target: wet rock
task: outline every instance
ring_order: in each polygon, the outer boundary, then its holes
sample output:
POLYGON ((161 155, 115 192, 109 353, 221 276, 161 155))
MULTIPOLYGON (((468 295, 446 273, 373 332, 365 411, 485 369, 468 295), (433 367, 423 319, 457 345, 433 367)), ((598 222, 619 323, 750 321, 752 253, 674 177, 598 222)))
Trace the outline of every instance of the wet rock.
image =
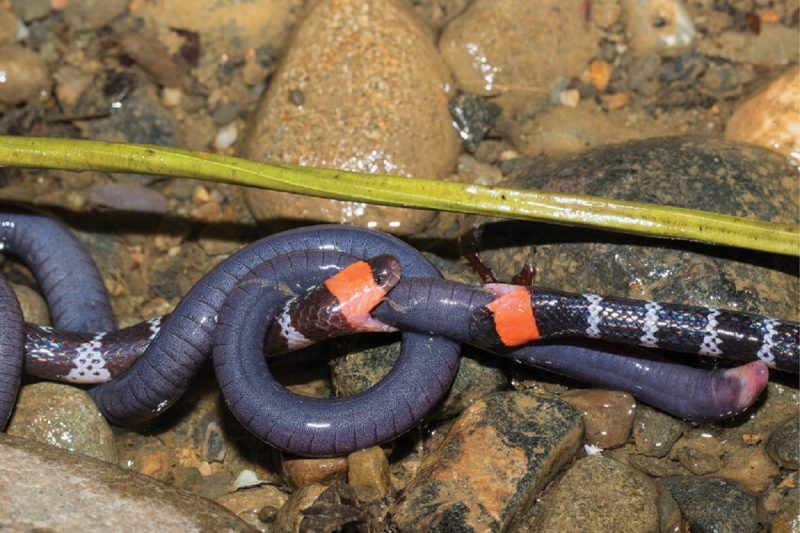
POLYGON ((112 463, 117 461, 118 453, 111 428, 99 412, 90 396, 83 390, 68 385, 44 382, 27 385, 21 388, 15 410, 7 428, 9 434, 77 452, 112 463))
POLYGON ((3 75, 0 85, 0 102, 7 104, 16 104, 27 101, 38 100, 43 92, 50 90, 51 82, 49 70, 39 54, 21 46, 7 45, 0 47, 0 71, 3 75))
POLYGON ((477 96, 466 93, 462 93, 450 100, 450 112, 466 150, 473 153, 491 128, 499 115, 500 108, 477 96))
POLYGON ((691 472, 697 475, 706 474, 716 472, 724 466, 725 462, 723 459, 724 450, 723 445, 720 441, 709 434, 703 434, 693 437, 679 439, 673 446, 670 452, 670 458, 678 461, 691 472))
POLYGON ((439 42, 440 52, 448 64, 462 90, 479 95, 503 95, 503 106, 512 108, 539 95, 541 99, 546 98, 547 90, 559 77, 568 79, 581 73, 598 50, 599 30, 593 26, 584 24, 585 8, 580 2, 566 3, 550 0, 532 3, 521 0, 475 0, 464 13, 445 28, 439 42))
POLYGON ((630 36, 630 47, 633 52, 640 55, 652 52, 673 52, 689 46, 693 40, 696 32, 690 16, 682 0, 660 0, 649 2, 644 2, 636 0, 623 0, 622 6, 627 15, 627 29, 630 36))
POLYGON ((611 459, 597 456, 580 459, 545 494, 535 509, 535 514, 521 519, 531 531, 626 531, 632 532, 659 531, 659 487, 655 482, 636 470, 611 459))
POLYGON ((81 31, 99 29, 126 12, 129 3, 128 0, 69 0, 63 10, 64 18, 73 29, 81 31))
POLYGON ((800 415, 799 403, 800 397, 796 388, 772 382, 767 385, 766 391, 759 400, 759 404, 754 409, 737 419, 731 424, 719 429, 718 432, 722 438, 740 441, 745 441, 749 439, 766 440, 771 434, 779 429, 789 420, 797 420, 800 415))
MULTIPOLYGON (((168 146, 173 144, 175 132, 175 125, 171 113, 163 107, 155 95, 147 91, 139 91, 127 97, 109 118, 97 119, 90 121, 90 130, 92 138, 100 140, 164 145, 168 146)), ((135 179, 125 175, 119 175, 122 182, 134 182, 135 179)))
POLYGON ((284 477, 291 486, 302 487, 313 484, 329 484, 335 480, 346 480, 348 463, 346 458, 339 457, 331 458, 301 458, 286 455, 283 459, 281 465, 284 477))
POLYGON ((779 473, 777 465, 770 459, 763 446, 752 447, 744 446, 732 448, 729 443, 729 449, 725 456, 726 465, 717 471, 715 475, 737 482, 755 494, 760 493, 770 486, 779 473))
MULTIPOLYGON (((275 75, 259 107, 250 117, 250 127, 241 152, 246 158, 386 174, 440 178, 446 177, 454 166, 458 147, 448 110, 449 74, 438 57, 429 32, 406 6, 397 1, 349 0, 335 2, 327 0, 314 5, 298 30, 282 66, 275 75)), ((293 221, 308 220, 351 223, 399 233, 415 233, 425 228, 433 218, 433 213, 303 197, 270 191, 254 190, 246 192, 247 205, 258 220, 284 225, 293 221)))
POLYGON ((581 413, 584 423, 584 443, 605 449, 620 446, 628 442, 636 410, 636 402, 630 394, 622 392, 596 389, 598 390, 575 390, 567 392, 560 397, 581 413))
POLYGON ((632 467, 653 477, 666 477, 682 475, 689 475, 689 471, 684 468, 679 462, 670 460, 666 457, 650 457, 643 455, 630 455, 627 462, 632 467))
POLYGON ((796 164, 800 165, 800 68, 794 66, 755 95, 738 105, 728 122, 725 131, 725 138, 751 143, 775 150, 793 159, 796 164))
POLYGON ((275 530, 289 532, 316 531, 332 533, 346 526, 356 527, 365 521, 367 515, 355 505, 355 492, 345 485, 337 484, 330 487, 326 487, 322 485, 308 485, 293 494, 286 503, 278 512, 275 519, 275 530))
POLYGON ((680 478, 668 478, 661 481, 663 487, 668 490, 680 508, 684 518, 689 524, 692 531, 712 531, 744 533, 757 531, 756 502, 754 496, 735 482, 715 477, 684 477, 680 478))
POLYGON ((468 6, 472 0, 412 0, 411 3, 417 13, 421 15, 426 22, 432 27, 437 29, 442 27, 454 18, 461 14, 468 6))
POLYGON ((27 286, 18 284, 11 284, 19 301, 25 320, 36 324, 45 325, 50 325, 50 318, 47 304, 42 296, 35 290, 27 286))
MULTIPOLYGON (((539 226, 533 227, 528 223, 506 222, 484 225, 482 244, 489 249, 483 256, 500 276, 511 276, 516 267, 532 256, 539 266, 537 284, 581 293, 590 292, 642 299, 719 307, 796 320, 800 295, 794 260, 775 256, 758 256, 746 251, 709 255, 703 247, 674 241, 653 243, 641 238, 611 235, 596 231, 539 226), (520 248, 502 249, 515 244, 520 248)), ((559 160, 542 158, 516 164, 505 185, 561 192, 586 194, 702 209, 784 223, 798 223, 792 199, 798 196, 796 169, 784 159, 768 150, 740 143, 693 137, 668 137, 636 141, 595 149, 574 157, 559 160)))
POLYGON ((389 465, 386 455, 382 448, 376 446, 371 448, 351 453, 347 458, 348 472, 348 484, 355 490, 359 500, 365 502, 370 502, 381 499, 387 496, 391 488, 389 465))
POLYGON ((4 503, 0 508, 0 524, 12 530, 48 530, 87 531, 92 530, 181 532, 194 530, 215 531, 253 531, 250 527, 219 505, 132 472, 80 454, 75 454, 9 435, 0 434, 0 498, 4 503))
POLYGON ((276 510, 282 507, 289 498, 288 494, 273 486, 264 486, 262 487, 255 487, 237 491, 217 498, 216 502, 228 509, 241 519, 254 527, 263 531, 267 531, 266 526, 275 516, 267 516, 267 520, 261 520, 264 516, 263 509, 268 508, 276 510))
POLYGON ((798 423, 796 419, 790 419, 780 428, 770 435, 767 446, 767 451, 772 459, 776 461, 782 467, 796 470, 798 469, 800 450, 798 450, 798 423))
POLYGON ((794 63, 797 53, 797 36, 796 29, 785 26, 779 23, 762 24, 758 34, 748 31, 738 31, 734 30, 726 31, 714 39, 705 39, 698 41, 697 50, 706 55, 714 56, 738 63, 748 63, 758 65, 781 66, 794 63))
POLYGON ((770 530, 774 533, 794 533, 800 530, 800 514, 798 514, 798 507, 800 507, 800 491, 796 490, 792 490, 786 494, 774 514, 770 530))
POLYGON ((667 455, 675 442, 681 435, 688 425, 683 422, 646 406, 638 406, 632 432, 637 451, 641 454, 650 457, 663 457, 667 455))
POLYGON ((156 31, 161 41, 171 45, 173 54, 183 44, 175 35, 174 27, 200 35, 200 62, 236 61, 242 59, 248 49, 264 48, 274 53, 281 49, 286 37, 298 14, 294 0, 256 0, 245 2, 233 0, 156 0, 137 4, 133 14, 143 19, 146 28, 156 31))
POLYGON ((393 523, 402 530, 423 530, 446 526, 449 530, 502 530, 520 509, 535 497, 551 478, 578 450, 582 435, 582 425, 579 415, 567 404, 561 400, 539 397, 520 392, 505 392, 493 394, 473 404, 457 419, 441 446, 424 458, 419 470, 390 511, 393 523))

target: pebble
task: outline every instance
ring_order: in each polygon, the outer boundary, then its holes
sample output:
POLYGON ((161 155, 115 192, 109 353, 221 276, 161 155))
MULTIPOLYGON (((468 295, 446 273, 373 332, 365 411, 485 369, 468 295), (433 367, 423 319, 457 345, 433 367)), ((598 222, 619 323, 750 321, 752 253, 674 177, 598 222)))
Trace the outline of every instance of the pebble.
POLYGON ((13 12, 5 7, 0 7, 0 46, 14 44, 17 40, 17 34, 18 22, 16 17, 13 12))
POLYGON ((99 412, 93 400, 84 390, 64 384, 42 382, 26 385, 21 388, 15 409, 7 428, 9 434, 84 454, 95 458, 114 463, 118 461, 118 452, 111 428, 99 412))
POLYGON ((725 138, 754 144, 775 150, 792 159, 800 167, 800 67, 794 66, 756 94, 739 104, 728 122, 725 131, 725 138))
POLYGON ((12 283, 12 287, 18 299, 24 317, 27 322, 43 325, 50 325, 50 318, 47 304, 43 297, 35 290, 28 286, 12 283))
POLYGON ((653 52, 662 53, 670 53, 687 47, 692 43, 696 32, 690 16, 682 0, 658 0, 647 2, 636 0, 622 0, 622 7, 627 15, 627 30, 630 35, 630 50, 637 55, 642 55, 653 52))
POLYGON ((183 491, 105 462, 5 434, 0 434, 0 501, 5 502, 0 508, 0 524, 11 530, 106 531, 176 532, 195 531, 253 531, 250 527, 221 506, 183 491))
MULTIPOLYGON (((241 148, 242 155, 248 159, 345 169, 363 172, 435 178, 445 178, 455 166, 458 145, 448 109, 450 81, 446 68, 437 55, 432 36, 405 4, 396 1, 360 0, 325 0, 314 5, 298 29, 290 48, 257 110, 251 116, 247 136, 241 148)), ((250 190, 245 193, 248 205, 256 220, 278 224, 307 220, 348 223, 412 235, 427 227, 435 215, 430 212, 317 199, 264 190, 250 190)))
POLYGON ((358 526, 365 527, 366 513, 355 505, 355 492, 351 488, 341 484, 335 484, 330 487, 326 487, 322 485, 309 485, 292 494, 284 506, 280 508, 275 518, 275 527, 277 531, 297 532, 306 531, 335 531, 343 529, 348 525, 356 531, 358 526))
POLYGON ((770 458, 763 445, 754 447, 750 446, 737 446, 727 450, 725 457, 725 466, 717 471, 715 475, 737 482, 755 494, 759 494, 769 487, 779 475, 779 468, 770 458))
POLYGON ((567 403, 557 399, 539 397, 521 392, 498 392, 481 399, 465 410, 455 422, 441 445, 425 457, 419 469, 390 510, 391 522, 401 530, 427 530, 444 527, 454 531, 504 529, 518 511, 535 497, 562 467, 570 461, 580 447, 582 434, 580 416, 567 403))
POLYGON ((795 533, 800 530, 800 513, 797 512, 800 505, 800 491, 796 490, 790 490, 784 497, 778 507, 773 517, 771 528, 772 533, 795 533))
POLYGON ((69 65, 66 65, 59 68, 52 74, 56 82, 55 90, 55 94, 59 102, 68 109, 72 109, 79 103, 82 96, 92 83, 94 79, 92 75, 80 69, 69 65))
POLYGON ((348 471, 348 484, 356 491, 359 501, 368 503, 385 498, 391 491, 391 483, 389 465, 385 452, 381 447, 377 446, 351 453, 347 458, 348 471))
MULTIPOLYGON (((232 512, 238 517, 258 529, 262 529, 265 523, 262 510, 266 508, 275 510, 280 509, 290 496, 275 486, 266 486, 249 488, 241 490, 219 497, 215 501, 232 512)), ((267 522, 274 518, 274 514, 270 520, 269 516, 267 522)))
POLYGON ((69 0, 63 9, 64 18, 69 25, 74 29, 79 31, 96 30, 106 25, 127 11, 129 0, 69 0))
POLYGON ((284 479, 293 487, 302 487, 314 484, 329 484, 335 480, 346 480, 348 463, 346 458, 341 457, 325 458, 304 458, 285 455, 280 463, 284 479))
POLYGON ((736 29, 729 29, 721 34, 715 39, 707 39, 699 40, 697 44, 697 50, 705 55, 732 62, 765 66, 780 67, 797 62, 797 30, 779 23, 762 24, 758 34, 747 31, 740 31, 736 29))
POLYGON ((680 508, 683 516, 692 531, 712 531, 736 533, 755 533, 757 529, 756 500, 752 494, 734 481, 713 477, 681 477, 677 478, 666 478, 661 481, 662 485, 672 496, 680 508))
POLYGON ((561 531, 609 531, 634 533, 660 530, 659 488, 655 482, 636 470, 619 462, 601 456, 581 458, 546 492, 532 513, 520 519, 530 531, 554 532, 561 531))
POLYGON ((466 93, 460 93, 450 101, 449 108, 459 135, 467 151, 473 153, 492 127, 500 112, 500 108, 488 102, 482 97, 466 93))
POLYGON ((637 409, 632 432, 637 452, 647 457, 666 457, 673 445, 686 429, 687 424, 679 420, 654 409, 641 405, 637 409))
POLYGON ((13 0, 11 3, 12 10, 16 16, 26 22, 45 17, 50 13, 50 0, 13 0))
POLYGON ((134 183, 109 183, 92 185, 89 190, 90 201, 98 206, 137 213, 162 214, 166 213, 168 207, 166 198, 159 191, 134 183))
POLYGON ((586 390, 569 390, 560 397, 580 412, 584 422, 584 443, 604 449, 621 446, 628 441, 636 412, 636 400, 629 394, 624 392, 598 389, 586 390))
POLYGON ((467 8, 472 0, 426 0, 424 1, 414 1, 412 4, 416 12, 423 17, 426 22, 433 28, 438 29, 446 25, 449 21, 458 16, 467 8))
POLYGON ((767 445, 767 451, 772 459, 776 461, 781 467, 797 470, 800 462, 798 444, 798 421, 794 418, 789 420, 781 427, 770 435, 767 445))
POLYGON ((132 14, 143 19, 145 28, 155 31, 161 41, 168 45, 172 54, 184 43, 174 31, 174 27, 202 35, 199 63, 213 66, 243 60, 248 49, 281 50, 290 29, 302 10, 296 8, 294 0, 250 0, 246 2, 220 2, 216 0, 152 0, 145 2, 137 2, 131 8, 132 14))
POLYGON ((670 458, 679 461, 681 465, 694 474, 701 475, 716 472, 726 464, 722 457, 725 451, 722 443, 711 434, 701 434, 693 437, 684 437, 675 442, 670 451, 670 458))
POLYGON ((0 102, 14 105, 22 102, 38 100, 43 93, 50 90, 51 81, 49 70, 40 55, 24 47, 13 45, 0 46, 0 102))

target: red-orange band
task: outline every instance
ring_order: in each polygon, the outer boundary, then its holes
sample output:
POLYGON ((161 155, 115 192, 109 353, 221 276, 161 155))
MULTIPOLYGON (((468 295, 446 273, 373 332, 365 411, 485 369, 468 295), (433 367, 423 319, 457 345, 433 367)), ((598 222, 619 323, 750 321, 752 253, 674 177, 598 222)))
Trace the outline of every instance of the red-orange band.
POLYGON ((362 317, 367 316, 372 309, 377 305, 386 294, 384 290, 375 283, 371 266, 363 261, 357 261, 325 281, 325 286, 341 305, 341 311, 350 323, 355 325, 362 317))
POLYGON ((503 344, 510 347, 520 345, 540 338, 530 301, 530 293, 525 288, 521 287, 499 297, 486 307, 493 312, 495 328, 503 344))

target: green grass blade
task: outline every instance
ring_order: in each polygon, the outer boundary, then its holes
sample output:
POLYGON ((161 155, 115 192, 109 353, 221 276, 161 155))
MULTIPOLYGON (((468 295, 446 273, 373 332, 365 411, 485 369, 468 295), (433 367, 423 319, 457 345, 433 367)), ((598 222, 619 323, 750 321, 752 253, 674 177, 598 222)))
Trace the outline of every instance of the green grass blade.
POLYGON ((201 179, 336 199, 387 205, 458 212, 586 227, 656 237, 681 239, 789 255, 800 255, 800 227, 695 210, 580 195, 569 195, 537 191, 472 185, 423 179, 359 173, 330 169, 259 163, 231 157, 165 147, 80 140, 0 136, 0 165, 33 168, 139 173, 201 179))

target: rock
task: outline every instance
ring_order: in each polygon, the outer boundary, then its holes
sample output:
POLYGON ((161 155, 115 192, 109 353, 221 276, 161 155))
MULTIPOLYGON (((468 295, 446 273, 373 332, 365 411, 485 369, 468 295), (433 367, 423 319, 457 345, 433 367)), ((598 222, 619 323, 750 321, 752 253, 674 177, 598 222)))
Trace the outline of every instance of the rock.
POLYGON ((798 445, 798 423, 796 419, 790 419, 780 428, 770 435, 767 446, 767 451, 772 459, 776 461, 781 467, 797 470, 800 463, 798 445))
MULTIPOLYGON (((670 240, 669 246, 633 237, 617 237, 597 231, 538 225, 534 232, 530 223, 500 222, 484 225, 482 244, 487 250, 482 256, 501 277, 510 277, 515 269, 535 253, 536 263, 545 267, 538 269, 537 285, 581 293, 588 292, 642 299, 719 307, 796 320, 800 293, 794 260, 777 257, 759 258, 746 251, 733 251, 728 254, 705 254, 702 247, 670 240)), ((511 168, 506 186, 585 194, 701 209, 793 224, 798 222, 792 199, 799 194, 795 167, 773 152, 746 144, 696 137, 668 137, 629 142, 591 150, 572 158, 508 161, 503 168, 511 168)))
POLYGON ((416 12, 421 15, 428 24, 433 28, 438 29, 444 26, 451 20, 461 14, 466 8, 472 0, 424 0, 422 1, 414 1, 412 4, 416 12))
POLYGON ((630 394, 618 391, 600 390, 579 390, 566 391, 566 393, 560 397, 580 412, 584 422, 584 443, 605 449, 620 446, 628 442, 636 410, 636 401, 630 394))
POLYGON ((800 403, 800 397, 796 388, 772 382, 767 385, 766 392, 760 399, 754 411, 737 419, 735 423, 718 430, 722 438, 742 441, 753 438, 760 440, 766 440, 771 434, 779 429, 788 421, 797 420, 800 415, 798 407, 800 403))
POLYGON ((450 100, 450 112, 466 150, 473 154, 494 123, 501 111, 498 107, 475 95, 461 93, 450 100))
MULTIPOLYGON (((297 31, 290 49, 257 110, 250 116, 250 126, 240 153, 250 159, 318 166, 373 173, 439 178, 446 177, 455 165, 458 146, 448 110, 449 75, 438 57, 429 32, 406 6, 397 1, 357 0, 327 1, 316 3, 297 31)), ((263 190, 246 191, 248 206, 256 219, 282 226, 304 220, 344 222, 412 235, 425 228, 434 217, 432 213, 305 197, 263 190)))
MULTIPOLYGON (((237 491, 217 498, 216 502, 228 509, 241 519, 256 528, 264 530, 265 522, 260 518, 264 516, 262 510, 266 508, 280 509, 290 497, 277 487, 268 485, 261 487, 255 487, 237 491)), ((271 521, 268 514, 268 522, 271 521)))
POLYGON ((800 165, 800 66, 791 68, 761 91, 738 105, 728 122, 725 131, 725 138, 751 143, 778 151, 793 160, 795 164, 800 165))
POLYGON ((672 447, 670 454, 670 458, 674 460, 678 460, 684 467, 694 474, 699 475, 716 472, 724 466, 725 462, 723 459, 724 449, 722 443, 710 434, 703 433, 698 436, 689 438, 685 437, 678 440, 672 447))
POLYGON ((109 207, 119 210, 155 214, 164 214, 167 209, 167 200, 161 193, 138 184, 114 183, 92 185, 89 191, 91 201, 96 205, 104 207, 109 207))
POLYGON ((441 526, 453 531, 503 529, 520 509, 535 497, 562 466, 572 458, 580 446, 582 427, 579 415, 567 404, 561 400, 539 397, 520 392, 500 392, 488 396, 466 409, 453 425, 441 446, 424 458, 421 467, 390 510, 391 522, 401 530, 431 530, 441 526))
POLYGON ((111 428, 97 409, 93 400, 84 390, 71 386, 62 384, 42 382, 23 386, 20 391, 15 410, 7 428, 9 434, 37 441, 113 463, 117 462, 118 454, 111 428))
POLYGON ((0 498, 4 503, 0 508, 0 524, 12 530, 113 531, 148 531, 171 532, 198 531, 253 531, 250 527, 221 506, 133 472, 91 458, 0 433, 0 498))
POLYGON ((369 502, 381 499, 387 496, 391 489, 391 484, 388 460, 382 448, 377 446, 351 453, 347 458, 348 470, 348 483, 356 492, 360 501, 369 502))
POLYGON ((282 48, 286 37, 298 14, 294 0, 254 0, 246 2, 235 0, 155 0, 136 4, 132 11, 134 15, 142 18, 146 28, 156 31, 161 41, 171 46, 173 54, 182 43, 175 33, 173 27, 201 35, 199 63, 226 61, 234 62, 242 59, 248 49, 263 48, 275 53, 282 48))
POLYGON ((13 0, 11 4, 12 10, 17 17, 26 22, 45 17, 50 13, 50 0, 13 0))
POLYGON ((348 464, 347 459, 342 457, 326 458, 304 458, 285 455, 280 463, 284 477, 291 486, 302 487, 313 484, 329 484, 335 480, 346 480, 348 464))
POLYGON ((762 24, 758 34, 747 31, 728 30, 723 33, 715 39, 704 39, 698 42, 697 50, 706 55, 721 58, 736 63, 746 63, 767 66, 782 66, 795 62, 797 53, 797 30, 779 23, 762 24))
POLYGON ((645 406, 638 406, 633 426, 633 435, 637 450, 640 454, 650 457, 663 457, 667 455, 675 442, 681 435, 687 426, 684 422, 645 406))
POLYGON ((43 93, 50 90, 51 82, 49 70, 40 55, 26 48, 14 45, 0 46, 0 72, 2 72, 2 83, 0 83, 0 102, 12 105, 27 101, 39 100, 43 93))
POLYGON ((763 446, 752 447, 742 446, 728 450, 725 457, 726 461, 725 466, 717 471, 715 475, 737 482, 755 494, 759 494, 771 485, 773 481, 779 474, 779 470, 776 464, 770 459, 763 446))
POLYGON ((651 2, 645 2, 638 0, 622 0, 622 6, 627 15, 627 29, 630 36, 630 50, 635 54, 641 55, 653 52, 668 53, 688 47, 692 42, 696 32, 690 16, 682 0, 659 0, 651 2))
POLYGON ((361 531, 366 525, 367 514, 356 506, 355 491, 351 488, 341 484, 335 484, 329 488, 319 485, 308 485, 292 495, 284 506, 279 510, 275 519, 276 530, 288 532, 317 531, 330 533, 343 530, 348 526, 355 531, 361 531))
POLYGON ((757 532, 756 501, 752 494, 735 482, 715 477, 681 477, 679 478, 667 478, 661 481, 663 487, 668 490, 680 508, 684 518, 689 524, 692 531, 713 531, 737 533, 757 532))
POLYGON ((69 0, 63 10, 65 19, 73 29, 80 31, 93 30, 101 28, 126 12, 129 2, 128 0, 69 0))
MULTIPOLYGON (((125 142, 155 144, 168 146, 173 143, 175 132, 175 126, 172 114, 164 108, 159 99, 151 91, 138 91, 125 98, 123 104, 110 117, 92 120, 90 126, 90 133, 93 139, 115 142, 125 142)), ((117 174, 123 182, 136 182, 136 179, 124 174, 117 174)), ((152 182, 148 178, 145 183, 152 182)))
POLYGON ((796 490, 792 490, 785 495, 778 507, 773 517, 771 528, 772 533, 795 533, 800 530, 800 514, 798 514, 798 508, 800 505, 800 491, 796 490))
POLYGON ((13 12, 5 7, 0 8, 0 46, 7 45, 13 45, 17 40, 17 33, 18 21, 13 12))
POLYGON ((520 521, 531 531, 553 532, 560 531, 603 531, 632 532, 659 531, 659 497, 661 491, 656 483, 643 474, 619 462, 599 456, 580 459, 548 490, 534 509, 535 514, 522 517, 520 521))
POLYGON ((581 73, 597 53, 601 32, 593 26, 581 22, 585 16, 585 6, 579 1, 563 2, 549 0, 532 3, 522 0, 475 0, 465 12, 446 27, 439 41, 440 51, 463 91, 479 95, 503 95, 502 107, 512 109, 537 96, 545 100, 549 87, 560 78, 568 79, 581 73))
POLYGON ((11 284, 19 301, 25 320, 36 324, 45 325, 50 325, 50 318, 47 304, 43 297, 35 290, 27 286, 18 284, 11 284))
POLYGON ((665 477, 683 475, 689 475, 689 471, 684 468, 679 462, 673 461, 665 457, 651 457, 643 455, 631 455, 628 459, 628 464, 636 469, 653 477, 665 477))

